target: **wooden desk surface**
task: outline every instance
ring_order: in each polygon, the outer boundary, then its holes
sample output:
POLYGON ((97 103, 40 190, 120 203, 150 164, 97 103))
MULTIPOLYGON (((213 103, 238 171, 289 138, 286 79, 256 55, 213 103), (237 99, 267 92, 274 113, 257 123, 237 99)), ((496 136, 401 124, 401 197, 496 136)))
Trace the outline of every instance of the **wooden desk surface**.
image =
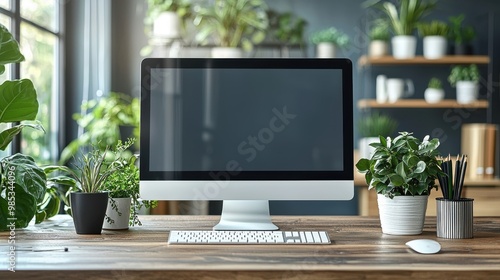
POLYGON ((473 239, 457 240, 438 239, 435 230, 435 218, 427 217, 423 234, 418 236, 392 236, 381 233, 378 217, 338 216, 276 216, 272 219, 283 230, 327 230, 334 244, 328 245, 166 245, 168 229, 210 229, 218 220, 218 216, 142 216, 143 226, 124 231, 105 231, 100 235, 76 235, 72 221, 68 216, 60 216, 50 221, 15 232, 16 244, 16 273, 7 272, 8 232, 0 232, 0 279, 189 279, 346 279, 399 279, 403 278, 428 279, 500 279, 500 217, 479 217, 474 220, 475 234, 473 239), (415 238, 427 238, 439 240, 443 251, 434 255, 420 255, 407 248, 404 243, 415 238), (68 247, 68 252, 39 250, 68 247))

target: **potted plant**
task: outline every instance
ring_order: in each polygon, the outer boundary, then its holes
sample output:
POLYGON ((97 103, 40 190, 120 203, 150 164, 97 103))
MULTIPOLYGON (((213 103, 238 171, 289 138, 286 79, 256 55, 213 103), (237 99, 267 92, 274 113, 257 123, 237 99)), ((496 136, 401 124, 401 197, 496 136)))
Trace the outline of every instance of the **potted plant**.
POLYGON ((357 124, 358 130, 360 135, 359 146, 359 152, 360 158, 370 158, 373 154, 374 148, 370 146, 371 143, 378 142, 380 135, 391 135, 395 132, 398 125, 398 122, 389 116, 381 113, 377 111, 375 111, 370 114, 360 118, 357 124))
POLYGON ((383 56, 388 54, 388 42, 390 38, 390 34, 388 28, 387 22, 379 20, 371 29, 369 34, 370 42, 368 54, 373 57, 378 57, 383 56))
POLYGON ((349 43, 349 39, 348 35, 339 30, 334 27, 329 28, 325 29, 314 32, 311 36, 311 42, 316 45, 316 57, 321 58, 332 58, 336 57, 336 52, 337 48, 342 48, 346 47, 349 43))
POLYGON ((442 83, 440 79, 434 77, 432 78, 431 78, 428 84, 428 88, 425 90, 424 95, 426 102, 431 103, 437 103, 444 99, 444 91, 442 87, 442 83))
POLYGON ((387 234, 404 235, 421 234, 423 227, 428 198, 432 189, 437 188, 435 183, 439 174, 444 175, 440 168, 438 157, 439 153, 437 149, 440 144, 439 139, 435 138, 430 141, 428 135, 421 141, 408 132, 400 132, 396 138, 379 136, 379 142, 370 144, 375 148, 374 154, 370 159, 362 158, 355 164, 358 171, 365 174, 366 182, 370 189, 374 189, 377 193, 382 232, 387 234))
POLYGON ((217 47, 212 49, 212 57, 242 57, 243 53, 242 49, 248 51, 252 49, 253 45, 262 42, 265 37, 265 32, 268 25, 265 2, 262 0, 215 0, 213 5, 209 7, 195 6, 196 16, 194 22, 195 26, 199 26, 199 31, 195 39, 202 44, 207 44, 211 38, 217 47))
MULTIPOLYGON (((132 156, 127 159, 125 158, 119 163, 123 167, 110 175, 104 183, 103 188, 108 192, 109 198, 103 228, 110 230, 119 230, 128 229, 130 225, 141 225, 138 214, 142 207, 150 208, 155 206, 155 202, 145 201, 141 201, 139 194, 139 169, 136 165, 137 156, 132 156)), ((133 143, 134 139, 130 139, 123 143, 119 142, 116 147, 117 153, 122 153, 128 149, 133 143)))
POLYGON ((391 2, 378 0, 373 1, 369 1, 370 5, 376 5, 385 13, 391 29, 394 35, 391 41, 392 45, 392 50, 394 58, 399 59, 405 59, 414 58, 416 51, 416 39, 413 33, 418 23, 428 12, 434 8, 435 4, 430 2, 428 3, 421 0, 402 0, 398 1, 398 6, 391 2))
POLYGON ((273 10, 267 10, 267 17, 269 22, 268 35, 268 40, 272 43, 277 43, 281 45, 282 49, 285 49, 288 53, 288 48, 291 46, 297 45, 301 48, 303 48, 304 42, 304 31, 307 24, 306 20, 290 12, 280 13, 273 10))
POLYGON ((475 32, 473 26, 464 26, 463 23, 465 16, 463 14, 453 17, 449 17, 450 26, 449 35, 450 40, 453 42, 452 49, 451 53, 458 55, 472 55, 473 51, 471 43, 475 36, 475 32))
POLYGON ((185 31, 186 23, 192 16, 192 5, 191 0, 148 0, 148 7, 147 16, 145 20, 146 24, 153 27, 152 34, 155 39, 166 41, 183 38, 182 33, 185 31))
POLYGON ((451 86, 456 87, 457 102, 460 104, 468 104, 476 101, 478 96, 479 86, 478 82, 480 77, 478 68, 476 64, 472 64, 467 66, 462 65, 458 65, 453 67, 449 76, 448 81, 450 82, 451 86))
POLYGON ((82 148, 94 146, 103 151, 108 147, 114 147, 119 140, 124 140, 130 137, 137 138, 139 135, 139 130, 140 108, 139 99, 131 97, 122 93, 111 92, 108 96, 103 96, 98 99, 86 101, 82 103, 81 108, 83 113, 74 114, 73 117, 84 130, 83 134, 69 143, 63 150, 60 157, 59 163, 64 164, 78 153, 82 148))
POLYGON ((423 37, 423 54, 425 58, 430 59, 437 59, 442 57, 446 54, 447 50, 447 39, 446 37, 449 31, 449 26, 445 22, 439 21, 433 21, 428 23, 422 23, 418 25, 418 29, 421 37, 423 37))

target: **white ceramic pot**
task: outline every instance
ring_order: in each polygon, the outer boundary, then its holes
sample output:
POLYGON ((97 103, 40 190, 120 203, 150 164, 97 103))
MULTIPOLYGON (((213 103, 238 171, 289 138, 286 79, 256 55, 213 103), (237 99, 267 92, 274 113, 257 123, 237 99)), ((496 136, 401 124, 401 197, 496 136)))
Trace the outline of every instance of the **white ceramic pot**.
POLYGON ((108 201, 108 206, 106 212, 106 217, 112 218, 113 223, 108 222, 107 218, 104 219, 103 228, 109 230, 123 230, 129 228, 129 223, 131 202, 131 198, 113 198, 118 209, 116 210, 112 208, 112 204, 111 197, 108 201))
POLYGON ((417 42, 415 36, 401 35, 397 35, 399 36, 394 36, 391 40, 392 46, 392 50, 394 58, 399 59, 408 59, 413 58, 415 57, 416 49, 416 44, 417 42))
POLYGON ((324 42, 317 44, 316 49, 316 57, 319 58, 335 58, 336 56, 336 45, 332 43, 324 42))
POLYGON ((444 96, 445 94, 443 89, 427 88, 424 93, 424 97, 426 102, 429 103, 437 103, 444 99, 444 96))
POLYGON ((166 39, 174 39, 181 38, 180 19, 177 13, 173 12, 161 12, 158 16, 154 21, 153 26, 153 37, 157 38, 166 39))
POLYGON ((238 48, 222 47, 213 47, 211 51, 211 57, 214 58, 239 58, 243 57, 243 53, 242 49, 238 48))
POLYGON ((382 232, 386 234, 397 235, 416 235, 421 234, 423 229, 428 199, 428 195, 414 196, 396 196, 392 199, 378 193, 377 198, 382 232))
POLYGON ((438 59, 446 55, 447 47, 447 41, 445 37, 441 36, 427 36, 423 38, 423 54, 426 59, 438 59))
POLYGON ((371 41, 369 47, 369 56, 373 57, 377 57, 384 56, 388 54, 388 44, 386 41, 380 40, 373 40, 375 41, 371 41))
POLYGON ((363 137, 365 138, 360 138, 358 143, 359 147, 359 154, 360 158, 365 158, 370 159, 374 151, 376 149, 368 145, 375 142, 377 143, 379 142, 379 138, 377 137, 363 137))
POLYGON ((479 88, 477 82, 469 81, 458 81, 456 84, 457 103, 462 104, 467 104, 472 103, 476 101, 478 96, 478 90, 479 88))

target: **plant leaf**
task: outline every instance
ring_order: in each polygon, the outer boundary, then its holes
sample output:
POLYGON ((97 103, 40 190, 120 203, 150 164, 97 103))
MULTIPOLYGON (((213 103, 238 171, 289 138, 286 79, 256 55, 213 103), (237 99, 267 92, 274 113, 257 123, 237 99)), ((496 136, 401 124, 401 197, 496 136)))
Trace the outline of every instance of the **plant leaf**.
POLYGON ((20 62, 24 60, 24 56, 21 54, 18 43, 13 37, 6 27, 0 24, 0 74, 3 74, 5 70, 5 65, 7 64, 20 62))
POLYGON ((415 173, 421 173, 425 170, 426 166, 426 163, 424 161, 420 161, 417 163, 417 167, 414 172, 415 173))
POLYGON ((0 150, 4 151, 11 142, 15 136, 21 132, 24 127, 30 127, 37 130, 44 131, 43 127, 42 126, 39 122, 31 124, 32 123, 22 123, 18 125, 12 127, 5 130, 0 133, 0 150))
POLYGON ((27 120, 35 120, 38 110, 39 104, 38 104, 36 91, 31 81, 27 79, 21 79, 23 80, 6 81, 0 85, 0 122, 4 123, 7 122, 15 122, 27 120))

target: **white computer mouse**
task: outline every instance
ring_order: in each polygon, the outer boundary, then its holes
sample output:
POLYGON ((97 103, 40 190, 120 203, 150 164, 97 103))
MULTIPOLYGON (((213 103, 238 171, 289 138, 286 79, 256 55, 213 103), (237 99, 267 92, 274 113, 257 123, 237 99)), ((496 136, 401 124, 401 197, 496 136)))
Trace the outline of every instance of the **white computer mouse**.
POLYGON ((429 239, 415 239, 417 240, 412 240, 407 242, 406 245, 415 251, 422 254, 433 254, 438 253, 441 249, 441 245, 437 241, 429 239))

